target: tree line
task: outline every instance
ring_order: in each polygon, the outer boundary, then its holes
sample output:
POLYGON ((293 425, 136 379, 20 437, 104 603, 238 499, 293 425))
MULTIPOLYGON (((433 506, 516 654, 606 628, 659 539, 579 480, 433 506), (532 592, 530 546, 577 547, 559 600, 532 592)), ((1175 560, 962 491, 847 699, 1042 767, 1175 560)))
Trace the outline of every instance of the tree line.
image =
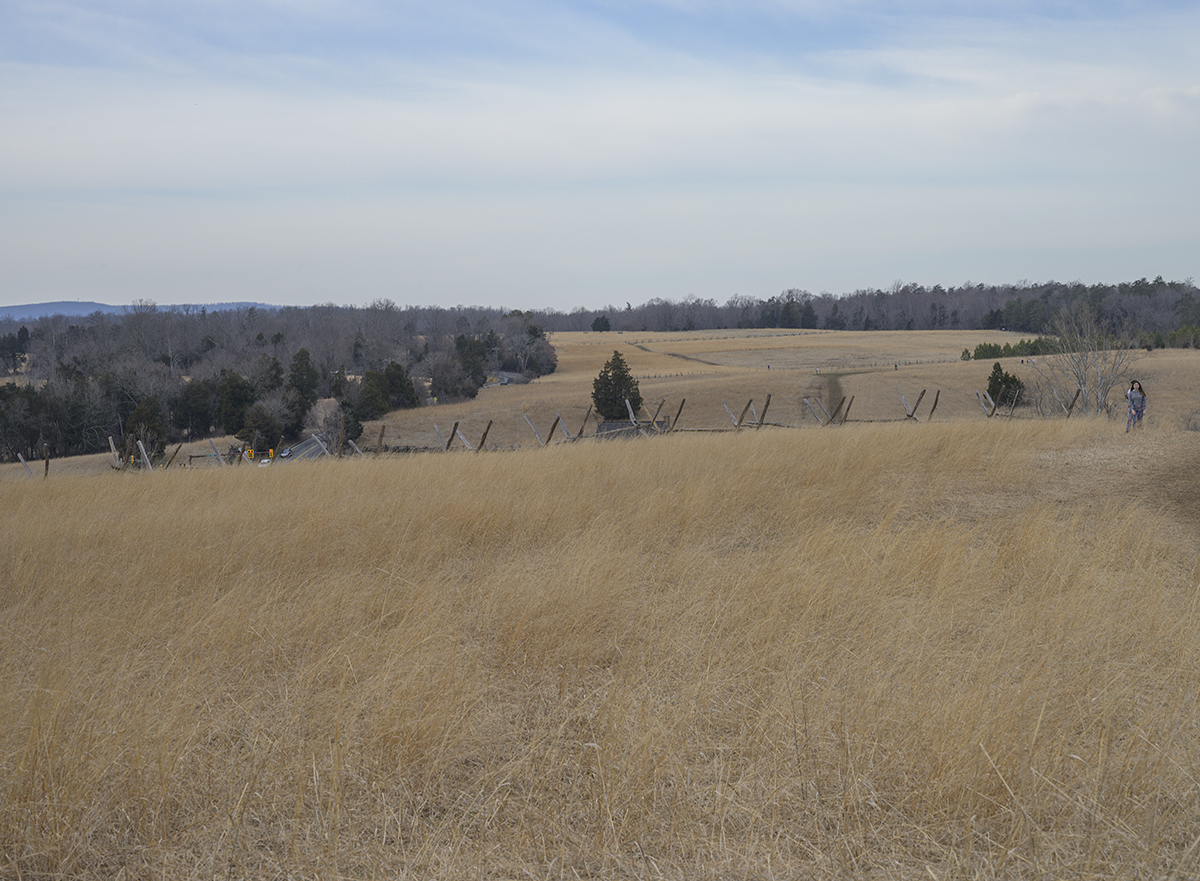
MULTIPOLYGON (((221 433, 258 445, 296 437, 305 429, 334 434, 328 422, 345 423, 347 438, 357 438, 362 423, 397 408, 473 397, 488 378, 504 371, 514 382, 553 372, 557 361, 548 331, 683 331, 728 328, 793 328, 857 330, 1001 329, 1037 335, 1020 353, 1035 353, 1063 314, 1087 314, 1101 336, 1123 345, 1200 347, 1200 297, 1192 280, 1166 282, 1160 277, 1113 285, 1051 282, 949 287, 897 283, 888 290, 859 290, 842 296, 791 289, 761 300, 736 294, 724 303, 694 297, 571 311, 476 308, 400 307, 384 299, 366 306, 254 307, 213 310, 192 306, 161 307, 141 300, 117 314, 97 312, 85 317, 50 316, 24 323, 0 319, 0 395, 0 457, 39 456, 44 443, 58 456, 107 450, 108 437, 147 442, 148 447, 221 433), (337 406, 321 415, 315 403, 330 398, 337 406)), ((1004 350, 963 353, 979 359, 1005 356, 1004 350)))
POLYGON ((1021 282, 1009 285, 966 284, 949 288, 896 283, 889 289, 858 290, 844 295, 789 289, 764 300, 737 295, 724 302, 688 296, 680 301, 653 299, 638 307, 629 304, 561 313, 538 313, 538 321, 546 330, 676 331, 721 328, 785 328, 842 330, 1000 329, 1037 335, 1050 333, 1054 320, 1061 312, 1086 306, 1112 334, 1136 333, 1141 345, 1200 347, 1200 296, 1192 279, 1167 282, 1160 277, 1116 284, 1046 283, 1021 282))
POLYGON ((117 315, 97 312, 83 317, 51 316, 13 326, 15 322, 0 323, 0 393, 0 457, 12 462, 19 455, 39 458, 44 444, 57 456, 107 451, 109 437, 128 449, 139 439, 151 451, 175 442, 229 434, 260 448, 300 436, 304 430, 356 439, 364 423, 395 409, 473 397, 490 377, 502 373, 516 382, 554 371, 558 359, 543 330, 527 312, 477 309, 402 309, 385 300, 366 307, 323 306, 213 310, 186 306, 163 308, 141 300, 117 315), (333 408, 316 408, 319 399, 333 399, 333 408))

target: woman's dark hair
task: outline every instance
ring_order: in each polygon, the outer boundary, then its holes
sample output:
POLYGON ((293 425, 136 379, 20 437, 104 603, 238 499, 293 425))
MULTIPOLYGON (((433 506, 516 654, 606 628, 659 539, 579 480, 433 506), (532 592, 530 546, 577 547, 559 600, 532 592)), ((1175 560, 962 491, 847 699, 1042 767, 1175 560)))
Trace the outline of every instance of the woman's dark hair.
POLYGON ((1138 387, 1138 390, 1143 396, 1147 396, 1144 390, 1140 381, 1136 380, 1131 380, 1130 390, 1132 391, 1135 385, 1138 387))

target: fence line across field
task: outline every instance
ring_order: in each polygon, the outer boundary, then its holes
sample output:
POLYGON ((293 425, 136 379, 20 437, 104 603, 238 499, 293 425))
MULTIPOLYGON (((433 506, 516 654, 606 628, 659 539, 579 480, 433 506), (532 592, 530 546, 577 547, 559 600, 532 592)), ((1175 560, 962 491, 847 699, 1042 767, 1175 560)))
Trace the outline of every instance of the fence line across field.
MULTIPOLYGON (((748 399, 737 415, 725 400, 720 403, 731 423, 725 427, 688 427, 680 425, 687 399, 681 398, 674 416, 659 417, 668 403, 666 397, 659 400, 650 419, 639 418, 630 401, 624 400, 627 419, 605 420, 589 405, 578 430, 572 434, 559 410, 552 410, 554 417, 544 436, 528 413, 521 413, 539 448, 561 443, 575 443, 584 438, 597 439, 647 437, 675 432, 740 432, 749 427, 800 428, 805 426, 766 421, 773 395, 767 394, 760 414, 753 398, 748 399), (589 420, 596 422, 593 431, 587 434, 589 420), (561 439, 555 439, 555 430, 561 431, 561 439)), ((186 465, 190 466, 199 461, 214 460, 218 467, 245 462, 262 466, 272 464, 281 458, 288 461, 324 458, 342 458, 344 454, 366 459, 366 453, 350 438, 346 437, 344 422, 338 426, 338 446, 335 450, 317 433, 284 450, 282 437, 268 457, 252 448, 231 446, 227 454, 222 455, 213 440, 207 440, 212 453, 188 453, 186 465)), ((373 454, 376 458, 384 452, 452 452, 457 438, 464 451, 483 452, 495 422, 489 418, 476 445, 472 445, 466 435, 461 420, 456 420, 445 436, 437 423, 431 423, 437 442, 437 446, 403 446, 390 449, 385 443, 388 425, 381 423, 373 454)), ((163 465, 155 466, 142 441, 126 438, 123 455, 110 435, 108 439, 115 469, 147 471, 164 470, 174 463, 184 445, 179 443, 163 465), (136 447, 137 455, 130 454, 131 445, 136 447)), ((847 422, 855 397, 842 396, 831 413, 819 396, 800 398, 820 427, 841 426, 847 422)), ((927 389, 921 389, 912 405, 901 388, 896 388, 902 412, 894 419, 868 421, 932 421, 940 399, 940 390, 936 390, 928 414, 920 417, 919 410, 927 395, 927 389)), ((1014 396, 1006 413, 999 412, 999 403, 985 390, 974 393, 986 419, 999 415, 1012 417, 1021 393, 1014 396)), ((1070 418, 1080 397, 1079 389, 1069 403, 1057 398, 1066 418, 1070 418)), ((49 474, 50 457, 49 446, 43 444, 44 476, 49 474)), ((31 479, 35 475, 23 455, 18 454, 19 461, 31 479)))

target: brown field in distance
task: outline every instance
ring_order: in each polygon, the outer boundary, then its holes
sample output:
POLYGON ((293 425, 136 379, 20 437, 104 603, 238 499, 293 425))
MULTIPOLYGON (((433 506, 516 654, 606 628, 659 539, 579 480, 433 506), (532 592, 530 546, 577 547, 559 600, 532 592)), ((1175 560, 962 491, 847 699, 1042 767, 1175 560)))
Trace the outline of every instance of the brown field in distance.
MULTIPOLYGON (((0 594, 0 877, 339 878, 1190 878, 1200 873, 1200 469, 1200 434, 1181 428, 1193 402, 1195 352, 1147 354, 1136 367, 1151 397, 1152 423, 1131 435, 1114 419, 991 419, 976 411, 934 422, 851 422, 839 428, 674 434, 642 441, 535 446, 493 455, 433 453, 252 468, 198 467, 144 475, 54 461, 46 481, 6 469, 0 490, 5 519, 0 594)), ((644 385, 697 399, 697 424, 723 396, 786 398, 815 362, 767 372, 746 353, 792 351, 761 336, 562 335, 560 373, 530 385, 486 389, 475 402, 392 415, 452 423, 512 410, 582 418, 591 377, 618 347, 644 385)), ((956 361, 966 338, 914 335, 907 350, 888 348, 884 371, 822 361, 846 391, 885 405, 889 388, 927 387, 968 391, 991 366, 956 361)), ((388 441, 408 423, 389 416, 388 441)))

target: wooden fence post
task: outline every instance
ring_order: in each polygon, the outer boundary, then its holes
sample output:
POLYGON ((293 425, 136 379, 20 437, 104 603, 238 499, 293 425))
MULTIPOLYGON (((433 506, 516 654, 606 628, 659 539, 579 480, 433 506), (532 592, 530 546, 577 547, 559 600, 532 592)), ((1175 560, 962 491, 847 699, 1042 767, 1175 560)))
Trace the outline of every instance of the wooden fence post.
POLYGON ((30 477, 33 478, 34 476, 28 464, 21 453, 18 453, 18 458, 30 477))
POLYGON ((765 419, 771 400, 771 394, 768 394, 764 403, 764 408, 760 416, 756 425, 756 430, 760 429, 764 423, 765 419))
POLYGON ((577 439, 583 436, 586 426, 587 421, 591 414, 594 406, 590 404, 575 439, 577 439))
POLYGON ((48 444, 43 444, 44 472, 44 479, 48 477, 50 461, 50 456, 48 444))
POLYGON ((657 418, 665 403, 665 398, 663 398, 657 408, 650 421, 650 424, 653 429, 657 431, 657 418))
POLYGON ((754 400, 750 399, 744 408, 735 424, 735 428, 740 430, 746 415, 750 408, 754 400))
POLYGON ((168 469, 180 451, 183 445, 181 442, 177 447, 175 451, 173 452, 164 466, 164 470, 168 469))
POLYGON ((682 399, 675 418, 668 428, 668 431, 673 431, 677 425, 685 403, 687 398, 682 399))
POLYGON ((1014 412, 1022 390, 1022 388, 1018 388, 1015 394, 1008 414, 1007 414, 1010 419, 1014 412))
POLYGON ((802 398, 803 402, 807 405, 812 413, 818 424, 823 426, 825 424, 822 420, 820 416, 816 411, 811 402, 806 398, 802 398))
POLYGON ((558 411, 555 411, 555 415, 562 432, 568 441, 572 441, 576 439, 569 433, 564 421, 558 411))
POLYGON ((1076 392, 1069 407, 1066 410, 1066 418, 1070 419, 1069 418, 1072 413, 1079 398, 1081 393, 1081 389, 1077 388, 1076 392))
POLYGON ((528 424, 538 440, 541 446, 545 446, 545 441, 543 441, 541 436, 527 414, 524 414, 524 417, 527 423, 528 424))
POLYGON ((222 467, 226 465, 223 456, 219 452, 215 444, 215 442, 210 439, 209 443, 212 449, 218 465, 222 467))
POLYGON ((492 420, 489 419, 475 452, 482 450, 486 441, 489 432, 492 425, 492 420))
POLYGON ((935 397, 929 416, 927 417, 927 421, 931 421, 936 410, 940 396, 940 389, 935 391, 935 397))
POLYGON ((375 452, 375 457, 378 457, 382 448, 386 425, 385 424, 381 424, 375 452))
POLYGON ((990 418, 994 415, 996 407, 989 394, 985 391, 982 394, 978 391, 975 392, 986 417, 990 418), (987 403, 985 405, 985 398, 987 403))

